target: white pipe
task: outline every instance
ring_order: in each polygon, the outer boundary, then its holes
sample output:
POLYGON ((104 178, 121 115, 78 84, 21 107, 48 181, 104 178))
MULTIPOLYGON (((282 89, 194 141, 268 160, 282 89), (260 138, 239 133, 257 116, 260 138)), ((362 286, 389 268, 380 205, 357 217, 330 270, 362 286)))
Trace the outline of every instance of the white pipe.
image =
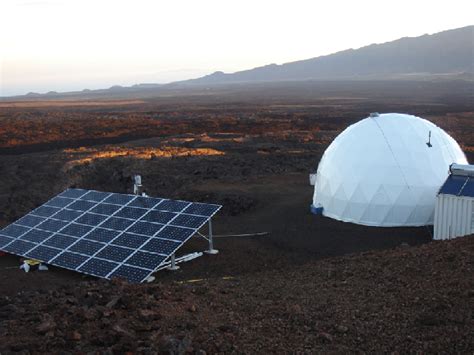
MULTIPOLYGON (((188 254, 181 257, 177 258, 174 259, 174 263, 176 264, 184 262, 190 261, 199 257, 203 255, 203 253, 201 252, 193 252, 195 253, 188 254)), ((156 272, 169 267, 172 263, 172 261, 170 260, 164 264, 159 268, 154 272, 156 272)))
POLYGON ((265 236, 269 234, 269 232, 257 232, 257 233, 239 234, 218 235, 216 235, 212 236, 215 238, 219 238, 236 237, 248 237, 261 236, 265 236))
POLYGON ((209 249, 206 251, 205 252, 210 255, 213 255, 218 254, 219 251, 216 249, 214 249, 213 240, 212 219, 209 219, 209 235, 208 239, 209 245, 209 249))
POLYGON ((457 164, 453 163, 450 167, 450 171, 452 175, 474 177, 474 165, 457 164))

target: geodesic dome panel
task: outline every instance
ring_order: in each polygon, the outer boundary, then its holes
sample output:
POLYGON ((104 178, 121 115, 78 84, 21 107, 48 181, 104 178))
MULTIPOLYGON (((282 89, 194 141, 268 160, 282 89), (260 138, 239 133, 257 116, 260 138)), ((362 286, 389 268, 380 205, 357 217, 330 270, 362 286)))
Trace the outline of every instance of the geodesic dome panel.
POLYGON ((419 117, 403 114, 390 113, 367 118, 347 128, 332 142, 325 152, 319 164, 316 177, 313 206, 323 206, 323 215, 343 221, 372 226, 421 226, 433 223, 436 194, 449 173, 449 167, 452 163, 467 164, 465 156, 458 144, 444 131, 432 123, 419 117))

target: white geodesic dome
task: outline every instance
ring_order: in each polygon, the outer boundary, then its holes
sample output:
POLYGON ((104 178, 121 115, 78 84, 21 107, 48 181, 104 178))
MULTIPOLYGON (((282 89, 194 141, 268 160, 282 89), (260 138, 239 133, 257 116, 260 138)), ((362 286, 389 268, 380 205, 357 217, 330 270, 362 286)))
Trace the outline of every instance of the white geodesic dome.
POLYGON ((418 117, 405 114, 389 113, 371 116, 348 127, 332 142, 323 155, 317 170, 313 202, 314 207, 323 207, 323 215, 343 221, 372 226, 420 226, 433 224, 434 210, 437 192, 449 174, 449 167, 452 163, 467 164, 466 157, 455 140, 439 127, 428 121, 418 117))

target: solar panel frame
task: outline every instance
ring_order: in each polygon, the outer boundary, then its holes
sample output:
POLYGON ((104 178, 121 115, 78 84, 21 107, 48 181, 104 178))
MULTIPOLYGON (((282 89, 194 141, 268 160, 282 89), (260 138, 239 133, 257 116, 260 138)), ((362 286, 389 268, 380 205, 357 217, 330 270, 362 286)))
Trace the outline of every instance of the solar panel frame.
POLYGON ((80 189, 67 189, 18 220, 0 230, 0 249, 23 256, 34 255, 36 259, 60 267, 108 279, 115 276, 123 276, 130 272, 129 282, 142 282, 165 262, 208 221, 219 211, 220 205, 207 204, 184 201, 80 189), (137 244, 133 247, 113 243, 124 235, 137 238, 137 244), (198 221, 190 227, 176 225, 183 213, 189 220, 198 221), (108 253, 115 248, 120 248, 122 254, 121 261, 115 260, 108 253), (161 213, 167 216, 166 221, 156 221, 149 217, 152 210, 157 216, 161 213), (156 240, 155 245, 163 244, 162 250, 146 250, 152 240, 156 240), (98 265, 115 266, 107 272, 93 269, 98 265), (118 220, 123 224, 119 230, 109 228, 118 220), (161 231, 176 230, 165 238, 160 237, 161 231), (37 235, 34 243, 28 240, 28 233, 37 235), (145 234, 133 226, 147 227, 145 234), (81 246, 96 246, 91 249, 81 249, 81 246), (189 212, 202 213, 195 215, 189 212), (142 279, 138 280, 141 275, 145 275, 142 279))

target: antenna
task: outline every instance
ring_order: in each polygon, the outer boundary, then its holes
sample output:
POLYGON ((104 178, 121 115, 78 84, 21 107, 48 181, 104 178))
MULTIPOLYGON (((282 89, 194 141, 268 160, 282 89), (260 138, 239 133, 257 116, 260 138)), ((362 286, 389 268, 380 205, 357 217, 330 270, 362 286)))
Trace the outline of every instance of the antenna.
POLYGON ((431 140, 431 131, 429 131, 429 135, 428 139, 429 138, 427 143, 425 144, 430 148, 432 147, 431 140))

